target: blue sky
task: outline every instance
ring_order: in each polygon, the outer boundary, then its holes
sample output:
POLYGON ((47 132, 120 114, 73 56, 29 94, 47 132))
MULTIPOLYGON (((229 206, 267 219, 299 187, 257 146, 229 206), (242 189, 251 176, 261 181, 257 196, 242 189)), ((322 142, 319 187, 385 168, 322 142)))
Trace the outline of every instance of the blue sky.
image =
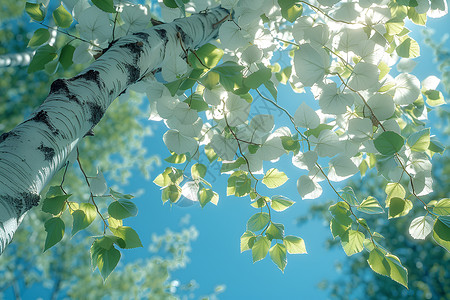
MULTIPOLYGON (((167 205, 162 205, 159 188, 150 181, 145 181, 138 177, 132 179, 133 185, 126 188, 133 190, 145 187, 146 193, 136 200, 140 210, 138 217, 128 220, 129 224, 136 227, 144 244, 144 249, 125 251, 123 255, 124 262, 148 255, 147 248, 152 233, 162 234, 166 228, 177 229, 180 221, 186 214, 190 215, 191 224, 195 225, 200 233, 199 237, 192 245, 191 260, 186 269, 175 272, 173 277, 185 283, 194 278, 200 285, 195 295, 201 296, 212 292, 215 285, 226 284, 226 291, 220 295, 220 299, 272 299, 276 297, 280 299, 324 299, 327 295, 317 288, 317 284, 323 279, 332 280, 341 275, 334 267, 334 263, 339 260, 345 262, 346 256, 342 249, 330 251, 325 249, 324 242, 331 236, 328 225, 322 220, 311 221, 306 226, 298 227, 295 223, 295 218, 307 212, 309 204, 336 199, 329 187, 323 184, 324 192, 320 199, 302 201, 297 193, 296 182, 300 175, 299 170, 291 166, 290 159, 281 160, 281 168, 290 178, 280 191, 271 191, 271 195, 281 193, 297 203, 283 213, 275 213, 274 221, 284 223, 287 234, 297 235, 305 239, 308 255, 288 255, 288 263, 284 274, 273 264, 269 257, 253 265, 250 251, 239 253, 239 238, 245 230, 245 226, 249 217, 257 211, 249 205, 249 198, 226 197, 226 177, 215 174, 215 178, 205 178, 214 183, 214 190, 221 194, 218 207, 209 204, 203 210, 198 206, 183 208, 167 205)), ((430 75, 440 76, 433 61, 433 55, 429 48, 423 44, 414 74, 421 80, 430 75)), ((154 127, 154 136, 146 142, 150 150, 164 158, 170 156, 161 138, 166 129, 162 123, 149 122, 148 126, 154 127)), ((310 94, 295 94, 283 86, 279 91, 280 104, 294 112, 302 101, 314 101, 310 94)), ((428 25, 436 30, 434 37, 440 39, 444 33, 448 33, 448 23, 450 19, 447 15, 445 18, 430 21, 428 25)), ((409 29, 414 27, 415 33, 411 35, 422 44, 422 38, 418 32, 419 27, 409 24, 409 29)), ((170 164, 164 163, 151 174, 155 176, 170 164)))

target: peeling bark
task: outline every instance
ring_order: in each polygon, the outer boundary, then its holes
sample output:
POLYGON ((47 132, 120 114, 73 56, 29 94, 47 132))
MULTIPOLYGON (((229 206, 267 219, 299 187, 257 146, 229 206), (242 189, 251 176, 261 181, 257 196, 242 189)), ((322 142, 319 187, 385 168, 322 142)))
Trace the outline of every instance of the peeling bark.
POLYGON ((38 204, 41 190, 64 164, 68 156, 82 138, 100 121, 111 102, 131 84, 135 83, 151 72, 160 68, 166 54, 166 46, 180 56, 184 55, 181 43, 185 49, 195 49, 217 37, 221 21, 229 14, 228 10, 218 7, 206 13, 195 14, 188 18, 178 19, 171 23, 158 25, 143 32, 134 33, 116 40, 90 67, 71 79, 58 79, 52 83, 49 95, 41 106, 26 120, 11 131, 0 136, 0 254, 4 251, 5 247, 10 243, 16 230, 27 211, 38 204))

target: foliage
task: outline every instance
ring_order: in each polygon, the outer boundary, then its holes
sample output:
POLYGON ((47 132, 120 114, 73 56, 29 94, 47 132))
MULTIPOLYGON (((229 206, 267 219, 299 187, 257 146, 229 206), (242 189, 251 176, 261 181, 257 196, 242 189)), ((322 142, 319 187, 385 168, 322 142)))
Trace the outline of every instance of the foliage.
MULTIPOLYGON (((439 80, 430 76, 421 82, 415 75, 404 72, 395 76, 390 72, 398 57, 413 58, 420 55, 420 46, 410 36, 405 24, 408 19, 417 25, 425 25, 428 17, 438 17, 448 12, 445 1, 421 2, 392 0, 347 2, 319 0, 317 6, 305 1, 277 1, 223 0, 219 3, 231 13, 214 25, 220 27, 219 42, 212 42, 197 49, 184 49, 182 38, 176 37, 177 50, 167 51, 161 69, 160 83, 149 76, 130 89, 147 92, 152 108, 150 119, 164 121, 168 128, 162 139, 172 155, 168 160, 183 167, 169 167, 154 180, 162 189, 162 201, 175 204, 185 197, 204 206, 210 202, 216 205, 219 198, 212 185, 204 178, 214 164, 222 164, 221 173, 229 174, 227 195, 250 198, 258 212, 250 217, 241 240, 241 251, 252 250, 253 261, 259 261, 268 255, 281 271, 286 267, 287 253, 306 253, 301 237, 285 236, 285 225, 274 222, 279 216, 273 211, 282 211, 290 207, 294 201, 273 195, 288 179, 279 165, 271 165, 292 152, 292 163, 300 169, 297 187, 302 200, 321 197, 323 184, 330 184, 339 200, 330 206, 332 235, 338 237, 347 255, 354 255, 366 249, 370 252, 368 262, 371 269, 407 287, 407 270, 372 228, 371 218, 384 212, 379 200, 371 194, 356 197, 350 189, 336 190, 333 184, 373 168, 387 180, 385 202, 391 219, 407 215, 414 203, 424 208, 421 214, 427 222, 414 222, 412 232, 428 232, 441 247, 450 249, 448 211, 437 207, 446 205, 448 200, 428 198, 432 191, 431 156, 444 150, 426 123, 428 111, 445 103, 437 87, 439 80), (277 87, 280 83, 289 85, 305 99, 313 95, 321 109, 314 109, 304 100, 295 112, 286 110, 282 99, 278 99, 277 87), (272 115, 254 114, 261 102, 271 105, 289 121, 288 126, 279 126, 281 121, 272 115), (276 64, 271 58, 276 52, 290 61, 284 65, 276 64), (208 160, 204 168, 186 168, 204 158, 208 160)), ((74 51, 62 52, 70 42, 55 46, 42 44, 30 65, 29 72, 70 64, 70 55, 74 62, 87 62, 99 57, 113 40, 130 33, 145 30, 149 25, 149 6, 131 5, 100 0, 80 7, 70 1, 62 1, 66 7, 47 12, 48 7, 43 3, 28 4, 25 9, 30 18, 38 22, 52 18, 57 26, 64 28, 75 22, 78 35, 74 51), (73 21, 65 11, 72 11, 73 21)), ((90 190, 90 200, 95 206, 105 195, 109 213, 98 211, 105 228, 91 248, 92 260, 106 279, 120 259, 120 253, 115 249, 141 245, 132 230, 129 235, 111 214, 119 219, 135 215, 137 210, 129 199, 106 193, 106 182, 99 172, 96 186, 82 169, 90 190)), ((176 1, 161 2, 161 13, 168 22, 196 11, 204 14, 219 1, 176 1)), ((70 207, 71 199, 66 199, 70 212, 78 211, 70 207)), ((49 244, 54 244, 55 238, 52 234, 49 244)), ((424 234, 417 234, 415 238, 424 238, 424 234)), ((51 223, 62 224, 57 218, 51 223)), ((63 207, 53 219, 63 213, 63 207)))
MULTIPOLYGON (((369 222, 375 224, 377 232, 383 232, 383 242, 387 248, 392 249, 397 253, 401 254, 403 264, 408 270, 409 290, 406 290, 384 277, 376 275, 364 268, 369 258, 369 252, 364 252, 362 256, 352 256, 348 261, 336 263, 336 267, 344 275, 334 282, 323 281, 318 287, 328 290, 332 298, 343 299, 443 299, 449 298, 450 292, 448 288, 450 284, 447 266, 450 261, 450 254, 445 250, 434 245, 429 236, 420 241, 413 239, 414 233, 404 234, 421 213, 421 209, 416 207, 408 213, 406 217, 384 220, 369 216, 365 219, 369 222)), ((448 196, 450 192, 448 184, 450 180, 450 168, 449 170, 450 157, 447 151, 445 156, 435 159, 434 182, 434 189, 433 198, 443 198, 448 196)), ((379 186, 385 184, 371 172, 366 177, 364 181, 349 183, 358 195, 371 194, 377 196, 382 196, 379 186)), ((304 215, 298 218, 298 223, 302 224, 314 217, 325 218, 330 218, 328 210, 329 203, 313 205, 308 215, 304 215)), ((446 124, 450 121, 450 112, 442 111, 439 123, 446 124)), ((337 239, 329 239, 327 243, 328 247, 340 247, 337 239)), ((447 125, 444 135, 449 129, 447 125)))

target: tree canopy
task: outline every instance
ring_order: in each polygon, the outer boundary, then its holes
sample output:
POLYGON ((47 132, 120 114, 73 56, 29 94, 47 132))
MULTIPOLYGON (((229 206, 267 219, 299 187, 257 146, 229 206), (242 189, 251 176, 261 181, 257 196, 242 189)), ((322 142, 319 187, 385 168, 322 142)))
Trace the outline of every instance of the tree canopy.
MULTIPOLYGON (((433 75, 420 80, 410 72, 410 61, 401 60, 403 67, 398 74, 393 67, 402 59, 411 59, 420 56, 420 46, 409 34, 406 21, 425 27, 428 18, 447 14, 447 4, 444 0, 327 1, 266 0, 262 1, 238 0, 207 1, 167 0, 159 2, 159 6, 108 0, 64 1, 54 7, 46 1, 26 2, 25 10, 30 18, 39 24, 28 45, 37 49, 28 67, 28 73, 76 68, 78 64, 93 64, 71 80, 54 80, 47 101, 19 128, 27 128, 26 122, 40 123, 54 138, 62 128, 52 126, 62 109, 74 114, 65 124, 77 121, 86 135, 93 135, 88 129, 97 124, 114 94, 124 99, 135 92, 147 94, 151 108, 150 120, 164 122, 168 129, 162 138, 171 154, 165 161, 171 164, 153 180, 161 189, 162 202, 172 205, 218 204, 219 194, 207 180, 210 172, 228 175, 227 195, 249 198, 257 212, 250 216, 240 242, 241 251, 251 250, 254 263, 268 256, 282 272, 286 268, 288 254, 306 254, 305 242, 301 237, 287 234, 289 230, 281 223, 282 213, 296 203, 281 194, 288 178, 278 162, 287 156, 298 169, 297 188, 302 200, 321 197, 323 184, 331 186, 339 200, 329 207, 331 233, 338 239, 348 257, 366 250, 370 269, 407 287, 408 272, 396 254, 386 247, 382 232, 375 232, 369 220, 383 218, 395 218, 406 216, 416 205, 421 212, 410 224, 409 233, 414 239, 424 239, 429 235, 442 247, 450 251, 450 214, 448 198, 432 198, 431 158, 444 150, 427 121, 429 110, 446 103, 442 94, 438 89, 439 79, 433 75), (382 203, 379 195, 355 193, 351 187, 337 188, 336 184, 359 173, 362 177, 370 169, 376 169, 378 175, 386 179, 382 203), (297 99, 280 99, 277 88, 285 84, 298 94, 297 99), (259 114, 257 108, 267 104, 280 114, 259 114), (50 30, 59 32, 56 43, 50 42, 50 30), (72 108, 86 100, 89 108, 72 108), (163 20, 152 18, 151 12, 160 13, 163 20), (99 75, 106 68, 117 71, 99 75), (62 105, 53 111, 52 105, 62 105)), ((121 259, 120 250, 143 246, 135 230, 122 221, 138 213, 132 196, 109 188, 101 172, 82 168, 76 139, 63 143, 61 137, 54 148, 42 144, 37 148, 44 155, 40 162, 54 172, 62 166, 60 183, 50 187, 43 198, 42 210, 47 213, 45 250, 57 245, 66 233, 67 214, 73 235, 98 221, 104 227, 91 245, 91 262, 106 280, 121 259), (89 201, 79 201, 64 188, 66 169, 77 161, 88 188, 89 201)), ((3 197, 16 210, 19 218, 36 202, 30 198, 21 206, 3 197)), ((14 130, 2 135, 0 147, 13 147, 14 130)), ((122 125, 122 135, 129 135, 128 128, 122 125)), ((92 161, 100 154, 93 153, 92 161)))

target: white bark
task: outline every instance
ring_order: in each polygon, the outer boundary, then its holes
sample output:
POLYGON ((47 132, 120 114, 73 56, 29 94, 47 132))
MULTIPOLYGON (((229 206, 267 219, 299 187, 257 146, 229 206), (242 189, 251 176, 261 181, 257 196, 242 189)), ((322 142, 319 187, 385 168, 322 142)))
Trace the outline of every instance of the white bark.
POLYGON ((221 21, 229 14, 228 10, 218 7, 205 13, 192 15, 188 18, 178 19, 171 23, 159 25, 142 32, 132 34, 119 39, 98 59, 88 68, 72 79, 59 79, 52 83, 49 95, 42 105, 26 120, 11 131, 0 136, 0 254, 10 242, 25 213, 31 208, 39 203, 41 190, 52 177, 64 164, 68 156, 82 138, 97 124, 112 101, 130 85, 138 81, 146 75, 160 68, 166 54, 166 47, 183 57, 182 43, 185 49, 195 49, 217 36, 221 21))

